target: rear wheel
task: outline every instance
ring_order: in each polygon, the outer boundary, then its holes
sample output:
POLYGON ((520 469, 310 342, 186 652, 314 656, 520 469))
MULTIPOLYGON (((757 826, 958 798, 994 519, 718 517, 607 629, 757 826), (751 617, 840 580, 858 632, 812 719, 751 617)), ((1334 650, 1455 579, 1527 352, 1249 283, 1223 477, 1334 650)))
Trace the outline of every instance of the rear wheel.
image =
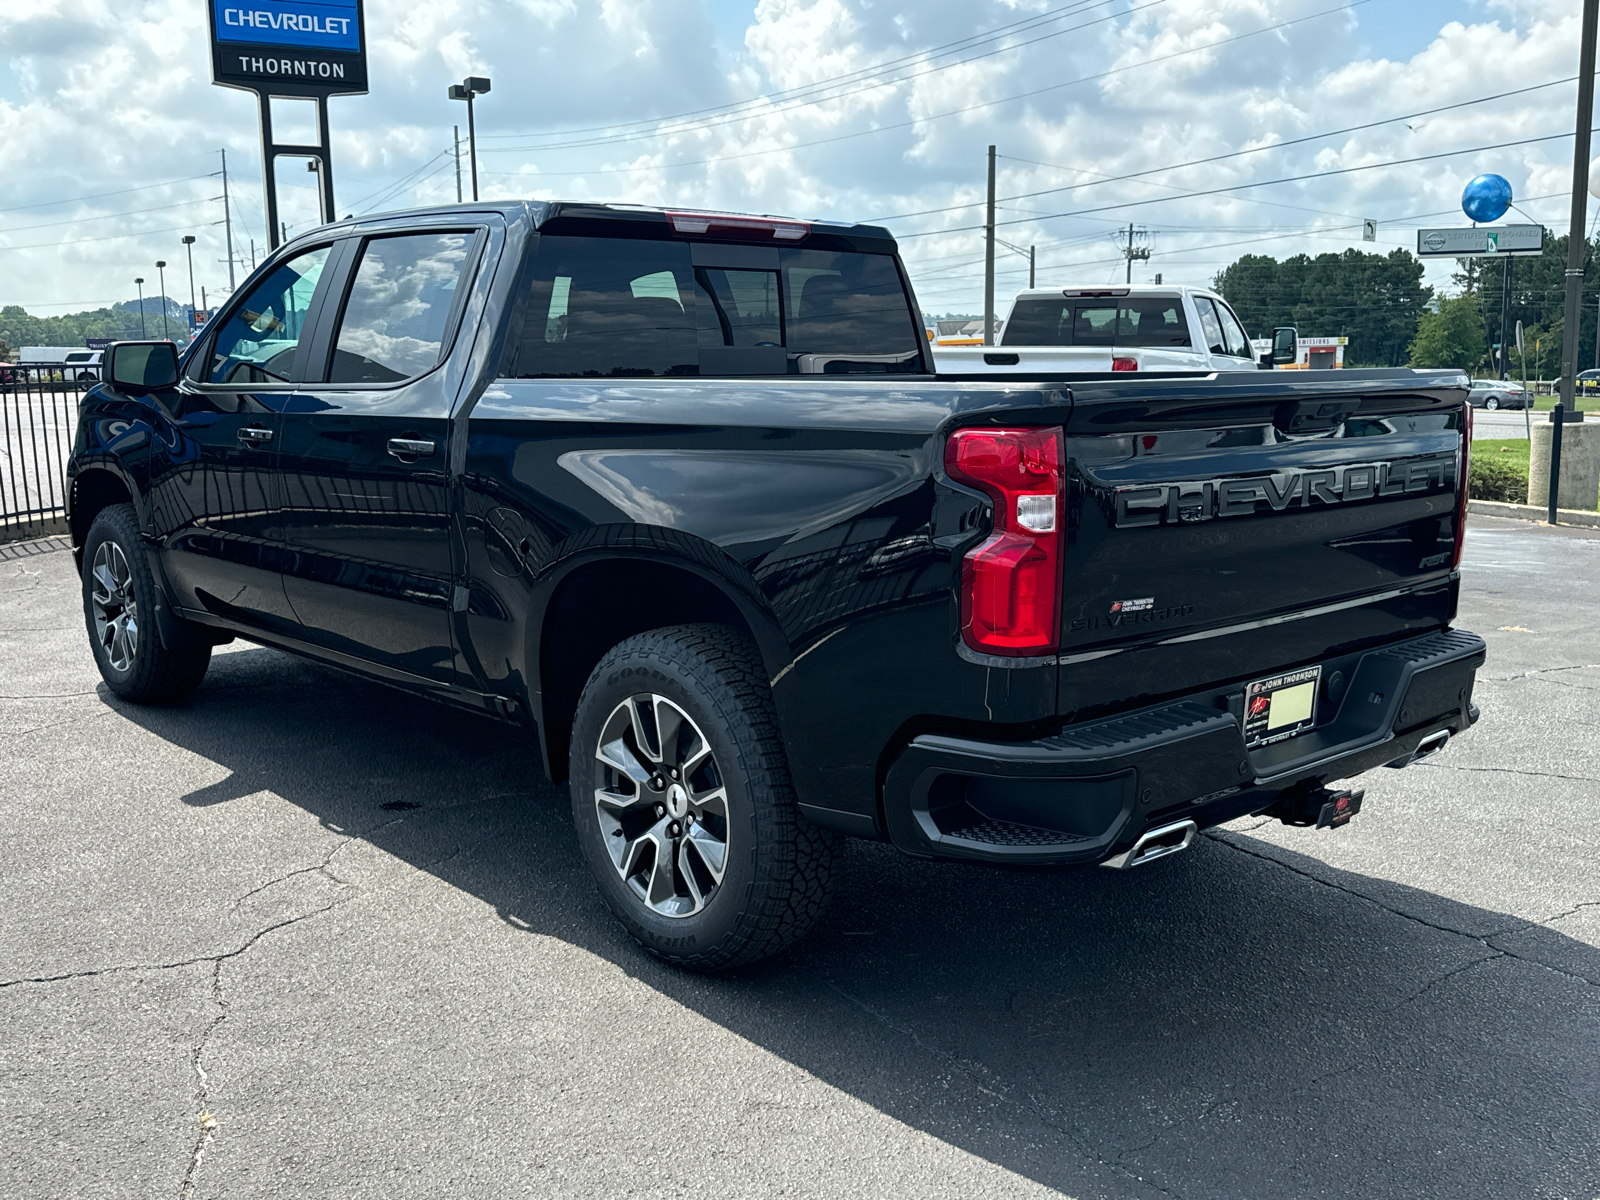
POLYGON ((823 909, 839 843, 837 835, 803 821, 797 810, 769 690, 755 648, 736 630, 711 624, 664 628, 630 638, 608 652, 591 675, 576 712, 572 743, 571 787, 574 816, 581 847, 608 907, 649 952, 682 966, 705 970, 727 969, 769 956, 808 933, 823 909))
POLYGON ((170 703, 186 697, 199 685, 209 665, 212 643, 197 631, 185 626, 175 646, 164 645, 156 629, 157 590, 139 539, 137 521, 132 504, 117 504, 101 510, 92 523, 83 550, 83 598, 86 622, 96 663, 105 682, 120 697, 138 703, 170 703))
POLYGON ((1491 396, 1486 399, 1485 408, 1492 411, 1500 409, 1500 401, 1498 396, 1491 396))

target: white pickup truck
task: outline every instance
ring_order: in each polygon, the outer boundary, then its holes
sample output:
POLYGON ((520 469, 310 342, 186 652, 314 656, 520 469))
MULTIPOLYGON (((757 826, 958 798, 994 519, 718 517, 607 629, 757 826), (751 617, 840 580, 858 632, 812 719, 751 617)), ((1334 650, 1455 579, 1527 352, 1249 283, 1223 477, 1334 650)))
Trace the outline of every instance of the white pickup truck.
POLYGON ((1005 374, 1135 372, 1200 372, 1254 370, 1258 364, 1245 329, 1227 302, 1213 292, 1186 286, 1092 286, 1025 290, 1016 296, 997 345, 941 345, 936 340, 933 347, 938 371, 947 374, 982 373, 1005 374))

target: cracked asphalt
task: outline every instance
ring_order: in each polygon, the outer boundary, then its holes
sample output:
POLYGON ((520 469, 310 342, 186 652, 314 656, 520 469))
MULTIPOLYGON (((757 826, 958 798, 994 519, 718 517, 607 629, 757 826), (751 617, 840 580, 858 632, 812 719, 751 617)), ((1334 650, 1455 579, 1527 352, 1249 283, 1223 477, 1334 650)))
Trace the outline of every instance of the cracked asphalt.
POLYGON ((1013 872, 911 861, 880 845, 852 844, 829 916, 789 955, 729 978, 687 977, 650 961, 610 921, 578 860, 564 796, 540 781, 532 748, 513 731, 262 648, 225 647, 193 700, 168 710, 125 706, 100 687, 85 640, 71 558, 58 541, 0 550, 0 1195, 11 1197, 1105 1197, 1600 1197, 1600 637, 1592 618, 1600 535, 1474 517, 1460 622, 1489 640, 1479 725, 1426 764, 1368 774, 1365 810, 1345 831, 1294 830, 1248 818, 1200 839, 1189 853, 1139 871, 1013 872))

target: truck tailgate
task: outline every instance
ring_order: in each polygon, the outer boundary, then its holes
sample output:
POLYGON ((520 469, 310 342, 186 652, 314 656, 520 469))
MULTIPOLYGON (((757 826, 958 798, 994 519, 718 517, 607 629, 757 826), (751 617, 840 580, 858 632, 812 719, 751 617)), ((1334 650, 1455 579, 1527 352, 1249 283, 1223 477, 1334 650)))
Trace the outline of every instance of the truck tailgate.
POLYGON ((1186 380, 1129 380, 1075 387, 1065 438, 1068 496, 1058 712, 1083 714, 1096 708, 1096 694, 1153 699, 1228 680, 1239 680, 1446 624, 1455 613, 1458 490, 1464 487, 1465 379, 1451 374, 1375 370, 1309 380, 1277 372, 1214 377, 1206 387, 1186 380))

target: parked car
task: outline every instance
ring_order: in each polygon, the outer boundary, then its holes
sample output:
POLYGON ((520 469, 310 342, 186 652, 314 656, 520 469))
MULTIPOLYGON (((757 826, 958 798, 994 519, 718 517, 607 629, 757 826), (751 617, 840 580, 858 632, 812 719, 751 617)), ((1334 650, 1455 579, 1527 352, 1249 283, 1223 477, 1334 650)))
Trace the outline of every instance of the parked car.
POLYGON ((333 222, 281 248, 251 276, 181 360, 171 343, 120 343, 83 403, 69 474, 69 521, 93 655, 110 690, 134 703, 174 702, 200 685, 214 645, 238 637, 320 660, 530 729, 549 779, 569 784, 576 837, 606 904, 651 954, 704 970, 765 957, 804 934, 822 910, 841 834, 885 841, 914 856, 984 864, 1141 866, 1186 848, 1198 830, 1254 812, 1298 826, 1343 826, 1362 801, 1342 780, 1432 754, 1478 719, 1471 692, 1484 641, 1455 627, 1469 447, 1465 376, 1406 370, 1123 378, 1044 375, 970 382, 938 376, 894 240, 883 228, 592 204, 495 202, 333 222))
POLYGON ((1575 378, 1575 383, 1577 391, 1584 394, 1592 394, 1600 390, 1600 369, 1590 369, 1578 373, 1575 378))
POLYGON ((1525 409, 1533 403, 1530 393, 1519 384, 1511 381, 1487 380, 1473 380, 1469 392, 1469 403, 1474 407, 1483 408, 1491 411, 1501 409, 1525 409))
POLYGON ((1213 292, 1190 286, 1092 286, 1023 290, 1015 298, 994 346, 981 346, 981 324, 976 345, 948 345, 942 340, 934 344, 940 372, 1018 375, 1043 372, 1159 372, 1163 373, 1255 370, 1259 364, 1243 326, 1227 302, 1213 292))

